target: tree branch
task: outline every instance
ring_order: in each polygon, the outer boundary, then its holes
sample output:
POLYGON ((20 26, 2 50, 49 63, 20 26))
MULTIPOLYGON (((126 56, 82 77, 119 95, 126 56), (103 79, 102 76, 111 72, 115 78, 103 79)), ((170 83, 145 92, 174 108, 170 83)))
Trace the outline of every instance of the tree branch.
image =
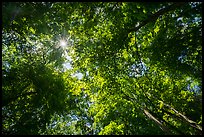
POLYGON ((158 124, 161 129, 169 134, 171 134, 170 130, 165 126, 158 120, 150 113, 149 112, 147 109, 144 109, 144 114, 151 119, 157 124, 158 124))
POLYGON ((148 17, 146 20, 142 21, 140 25, 136 27, 129 29, 128 32, 129 33, 133 31, 137 31, 142 27, 151 22, 156 21, 159 16, 163 15, 168 12, 174 10, 179 7, 183 6, 185 3, 186 2, 177 2, 179 3, 175 3, 167 7, 160 10, 154 14, 148 17))
POLYGON ((185 116, 169 105, 165 103, 163 103, 164 105, 165 106, 172 110, 183 120, 190 124, 191 127, 195 128, 201 132, 202 132, 202 127, 201 127, 195 122, 189 119, 185 116))

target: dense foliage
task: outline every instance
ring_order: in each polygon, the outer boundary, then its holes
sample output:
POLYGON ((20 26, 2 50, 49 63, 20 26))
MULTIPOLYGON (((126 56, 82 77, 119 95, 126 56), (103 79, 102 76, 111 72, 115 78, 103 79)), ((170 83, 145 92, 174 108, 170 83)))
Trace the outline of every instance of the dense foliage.
POLYGON ((153 135, 166 134, 197 135, 202 134, 202 39, 202 3, 198 2, 163 3, 153 2, 142 3, 130 2, 95 2, 91 3, 59 2, 12 2, 14 3, 4 2, 2 6, 2 134, 62 134, 115 135, 153 135))

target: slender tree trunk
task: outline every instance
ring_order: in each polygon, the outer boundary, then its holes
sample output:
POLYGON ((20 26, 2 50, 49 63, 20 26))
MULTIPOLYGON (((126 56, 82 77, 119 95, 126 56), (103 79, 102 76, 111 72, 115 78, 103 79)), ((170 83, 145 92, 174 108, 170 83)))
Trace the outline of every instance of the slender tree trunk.
POLYGON ((171 131, 163 124, 154 116, 147 110, 147 108, 144 109, 144 114, 155 122, 164 132, 170 135, 171 133, 171 131))
POLYGON ((202 134, 202 127, 197 124, 197 123, 192 120, 189 119, 184 115, 179 112, 175 109, 169 105, 165 103, 163 103, 164 105, 165 106, 174 111, 177 115, 176 116, 181 118, 183 121, 187 123, 192 127, 196 129, 202 134))

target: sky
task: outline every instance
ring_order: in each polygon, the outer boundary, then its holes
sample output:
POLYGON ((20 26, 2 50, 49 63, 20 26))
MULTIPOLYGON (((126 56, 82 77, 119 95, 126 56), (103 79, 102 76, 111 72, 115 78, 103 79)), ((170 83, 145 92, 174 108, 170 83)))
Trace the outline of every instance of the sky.
MULTIPOLYGON (((68 54, 67 51, 69 50, 64 50, 64 54, 64 55, 67 60, 64 64, 63 62, 64 71, 71 69, 72 69, 71 63, 69 63, 73 60, 72 59, 68 54)), ((64 40, 60 40, 60 46, 64 49, 68 46, 68 43, 64 40)), ((76 73, 71 76, 76 77, 79 79, 79 80, 83 78, 83 74, 81 73, 76 73)))

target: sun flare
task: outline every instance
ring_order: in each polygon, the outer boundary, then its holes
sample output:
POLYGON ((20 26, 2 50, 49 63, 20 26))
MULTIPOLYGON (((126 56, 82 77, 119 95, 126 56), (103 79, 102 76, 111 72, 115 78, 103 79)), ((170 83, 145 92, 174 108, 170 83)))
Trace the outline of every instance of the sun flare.
POLYGON ((64 40, 60 40, 60 46, 62 47, 66 47, 67 46, 67 42, 64 40))

